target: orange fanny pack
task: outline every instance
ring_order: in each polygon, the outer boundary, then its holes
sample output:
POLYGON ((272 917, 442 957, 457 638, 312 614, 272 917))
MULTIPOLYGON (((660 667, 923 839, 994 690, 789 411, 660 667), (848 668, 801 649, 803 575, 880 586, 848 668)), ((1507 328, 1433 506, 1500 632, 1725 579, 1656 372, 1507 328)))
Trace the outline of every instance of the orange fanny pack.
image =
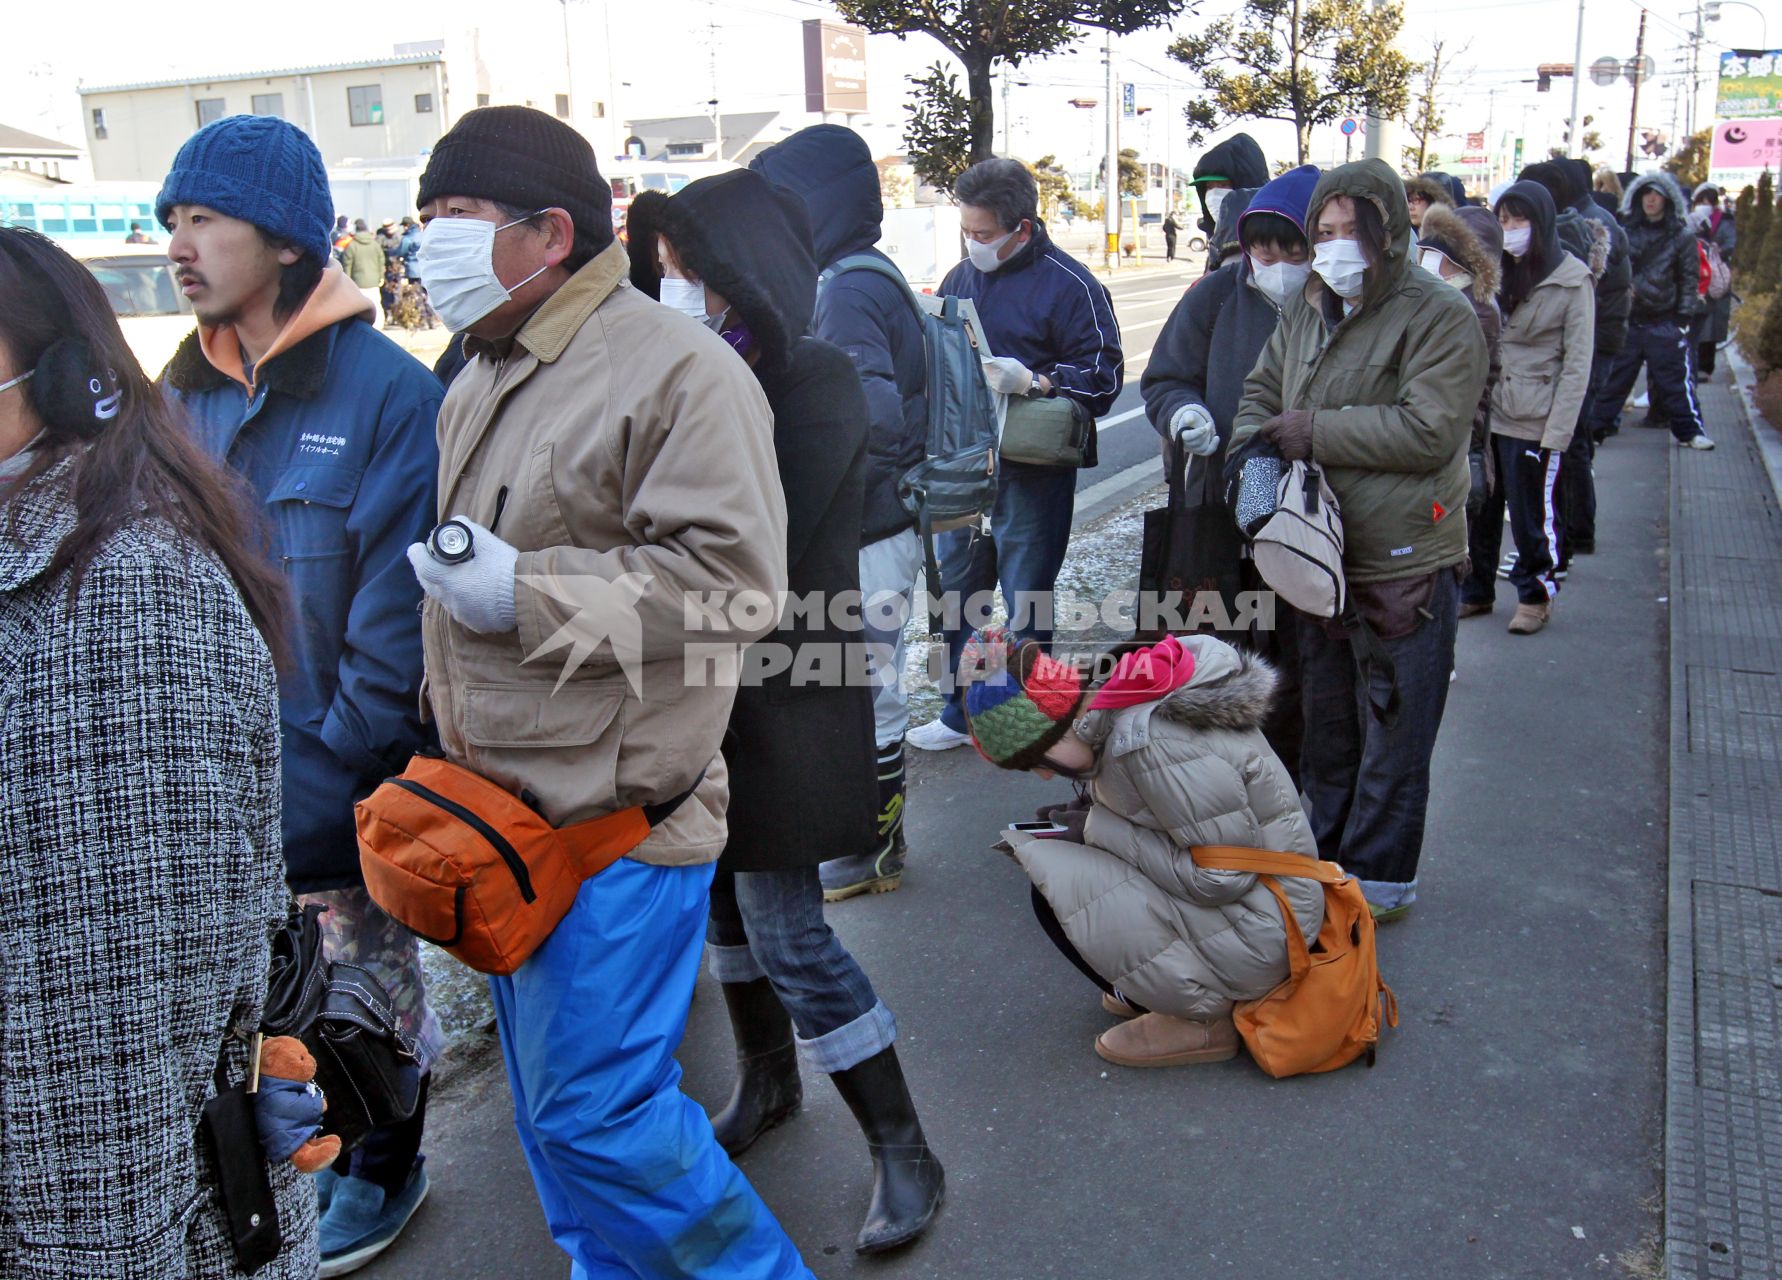
POLYGON ((470 967, 489 974, 512 974, 549 936, 572 906, 581 884, 635 848, 694 792, 703 776, 681 794, 658 805, 635 806, 571 826, 555 828, 530 804, 473 771, 438 757, 416 755, 402 774, 388 780, 354 807, 361 866, 368 893, 383 910, 425 940, 442 947, 470 967))

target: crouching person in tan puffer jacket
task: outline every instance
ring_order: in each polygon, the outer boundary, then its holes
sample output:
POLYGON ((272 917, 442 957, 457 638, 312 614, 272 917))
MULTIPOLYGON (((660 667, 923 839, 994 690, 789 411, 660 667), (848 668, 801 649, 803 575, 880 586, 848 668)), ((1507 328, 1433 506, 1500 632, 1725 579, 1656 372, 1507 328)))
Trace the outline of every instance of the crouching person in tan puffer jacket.
MULTIPOLYGON (((1236 1054, 1233 1002, 1261 997, 1288 977, 1289 963, 1282 911, 1266 885, 1253 874, 1202 869, 1191 857, 1196 846, 1224 845, 1317 856, 1316 844, 1289 775, 1260 732, 1277 679, 1267 662, 1208 636, 1177 638, 1123 655, 1108 680, 1091 694, 1078 667, 1047 657, 1033 641, 1015 647, 1003 632, 991 629, 974 638, 962 667, 971 680, 964 700, 972 735, 982 755, 1001 767, 1076 778, 1087 785, 1090 807, 1053 810, 1070 835, 1018 841, 1014 854, 1033 882, 1035 911, 1054 944, 1102 990, 1104 1008, 1127 1020, 1096 1039, 1101 1057, 1125 1066, 1149 1067, 1220 1061, 1236 1054)), ((1305 938, 1315 939, 1323 920, 1323 888, 1316 881, 1286 876, 1279 881, 1305 938)))

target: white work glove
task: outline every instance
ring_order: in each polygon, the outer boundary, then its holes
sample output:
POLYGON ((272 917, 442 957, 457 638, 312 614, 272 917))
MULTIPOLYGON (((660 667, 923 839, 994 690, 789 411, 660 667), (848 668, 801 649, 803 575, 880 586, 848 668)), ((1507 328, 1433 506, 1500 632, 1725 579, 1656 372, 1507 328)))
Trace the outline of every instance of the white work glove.
POLYGON ((1017 397, 1025 395, 1033 382, 1034 374, 1018 360, 1012 357, 994 357, 983 359, 982 364, 987 384, 991 390, 1003 395, 1017 397))
POLYGON ((425 593, 438 600, 453 618, 477 633, 502 634, 516 629, 515 584, 518 550, 478 524, 462 516, 454 516, 471 530, 473 538, 473 557, 453 565, 436 561, 421 541, 410 545, 406 554, 425 593))
POLYGON ((1211 416, 1204 406, 1191 403, 1180 407, 1171 418, 1170 425, 1172 434, 1189 454, 1209 457, 1217 451, 1219 444, 1217 429, 1211 416))

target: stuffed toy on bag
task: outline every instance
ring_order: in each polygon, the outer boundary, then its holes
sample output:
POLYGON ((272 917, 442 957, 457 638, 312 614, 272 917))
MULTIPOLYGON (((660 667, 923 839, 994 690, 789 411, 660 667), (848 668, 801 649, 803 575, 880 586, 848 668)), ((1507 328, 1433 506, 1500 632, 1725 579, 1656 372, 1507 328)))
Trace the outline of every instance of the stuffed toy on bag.
POLYGON ((338 1135, 320 1133, 327 1102, 316 1082, 317 1061, 300 1040, 291 1036, 269 1037, 262 1043, 257 1091, 254 1095, 257 1126, 266 1157, 272 1165, 288 1160, 301 1173, 313 1173, 331 1164, 341 1153, 342 1141, 338 1135))

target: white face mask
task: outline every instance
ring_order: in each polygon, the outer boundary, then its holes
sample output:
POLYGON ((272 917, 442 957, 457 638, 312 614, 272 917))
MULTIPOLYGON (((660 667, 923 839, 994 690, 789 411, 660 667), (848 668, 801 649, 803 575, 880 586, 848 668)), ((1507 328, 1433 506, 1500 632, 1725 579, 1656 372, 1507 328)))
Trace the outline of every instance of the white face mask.
POLYGON ((544 272, 545 266, 510 287, 503 285, 492 266, 494 234, 527 220, 523 218, 499 226, 479 218, 435 217, 423 229, 419 268, 421 278, 426 281, 429 302, 449 331, 462 332, 511 299, 512 292, 544 272))
POLYGON ((1322 242, 1315 247, 1312 268, 1339 297, 1349 301, 1359 297, 1363 289, 1367 261, 1359 243, 1352 239, 1336 239, 1322 242))
POLYGON ((660 281, 659 296, 661 303, 696 320, 705 320, 706 296, 704 285, 700 282, 674 277, 665 277, 660 281))
POLYGON ((965 242, 969 261, 980 271, 988 273, 993 272, 1005 264, 998 256, 1001 250, 1017 232, 1018 228, 1009 232, 995 241, 984 243, 969 239, 965 242))
POLYGON ((1205 193, 1205 202, 1209 217, 1216 223, 1219 215, 1220 208, 1231 193, 1231 188, 1216 188, 1205 193))
POLYGON ((1279 307, 1284 307, 1291 297, 1302 292, 1312 271, 1308 264, 1280 261, 1265 265, 1259 264, 1251 257, 1251 284, 1279 307))
POLYGON ((1474 277, 1468 272, 1462 271, 1452 275, 1442 277, 1444 282, 1464 292, 1470 289, 1474 282, 1474 277))
POLYGON ((1511 229, 1506 229, 1504 233, 1504 251, 1518 258, 1526 254, 1531 244, 1532 229, 1527 226, 1511 229))

